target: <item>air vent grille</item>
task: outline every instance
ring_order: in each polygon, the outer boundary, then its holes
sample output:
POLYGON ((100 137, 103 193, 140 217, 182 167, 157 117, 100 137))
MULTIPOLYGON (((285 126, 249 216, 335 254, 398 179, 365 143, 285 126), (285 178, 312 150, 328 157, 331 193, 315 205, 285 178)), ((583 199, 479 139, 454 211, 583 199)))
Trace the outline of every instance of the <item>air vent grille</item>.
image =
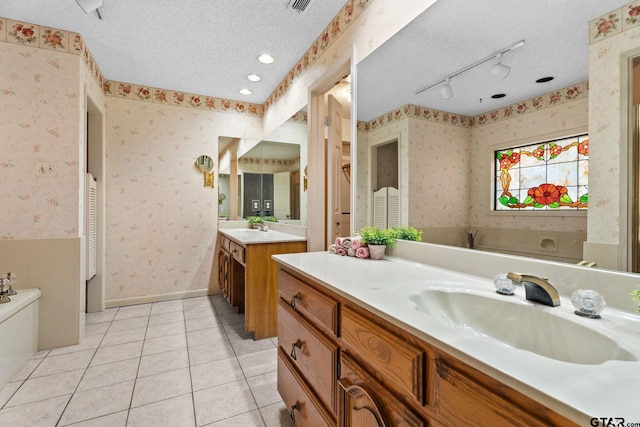
POLYGON ((300 13, 304 12, 307 8, 308 6, 311 2, 311 0, 291 0, 288 7, 300 13))

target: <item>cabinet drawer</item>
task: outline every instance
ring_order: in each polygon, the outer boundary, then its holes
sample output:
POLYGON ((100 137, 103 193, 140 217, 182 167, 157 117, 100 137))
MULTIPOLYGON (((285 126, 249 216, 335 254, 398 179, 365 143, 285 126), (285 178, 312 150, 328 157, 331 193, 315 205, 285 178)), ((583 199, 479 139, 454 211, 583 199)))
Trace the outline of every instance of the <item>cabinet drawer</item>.
POLYGON ((341 378, 339 382, 339 405, 338 420, 340 426, 351 426, 355 424, 354 420, 362 420, 368 426, 393 426, 416 427, 426 427, 427 423, 380 383, 363 369, 347 354, 343 353, 341 357, 341 378))
POLYGON ((535 426, 544 426, 555 425, 555 423, 545 422, 531 415, 493 392, 442 361, 437 361, 437 375, 435 387, 438 391, 437 412, 446 422, 461 426, 468 426, 478 425, 479 419, 484 425, 535 426))
POLYGON ((395 386, 415 397, 421 404, 425 404, 425 356, 422 350, 407 342, 398 336, 389 332, 347 307, 342 307, 341 331, 343 343, 357 355, 363 363, 368 364, 371 370, 383 383, 395 386))
POLYGON ((233 257, 239 262, 243 264, 245 263, 245 248, 242 246, 232 241, 230 243, 230 251, 233 257))
POLYGON ((310 384, 324 404, 335 412, 336 406, 337 365, 338 349, 336 345, 318 331, 309 323, 293 312, 284 301, 280 300, 278 315, 278 341, 279 345, 291 364, 297 367, 306 380, 310 384))
POLYGON ((282 348, 279 348, 278 357, 277 382, 278 390, 292 419, 292 424, 296 426, 307 427, 335 426, 335 422, 329 414, 322 407, 320 403, 308 387, 304 381, 290 364, 287 355, 282 348))
POLYGON ((222 248, 223 248, 228 251, 230 250, 230 239, 222 235, 221 236, 222 239, 221 244, 222 248))
POLYGON ((302 314, 306 319, 320 328, 329 332, 335 336, 339 336, 338 325, 338 302, 332 298, 328 297, 312 288, 297 278, 289 274, 281 269, 278 276, 280 297, 291 307, 297 312, 302 314))

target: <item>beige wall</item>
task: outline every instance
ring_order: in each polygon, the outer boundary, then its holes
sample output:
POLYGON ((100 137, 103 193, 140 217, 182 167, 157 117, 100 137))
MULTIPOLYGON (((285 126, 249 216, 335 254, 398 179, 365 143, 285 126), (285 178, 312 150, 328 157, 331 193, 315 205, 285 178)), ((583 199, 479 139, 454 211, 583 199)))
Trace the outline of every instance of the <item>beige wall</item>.
POLYGON ((627 191, 630 180, 628 163, 630 142, 629 123, 629 107, 631 90, 629 86, 630 68, 629 62, 632 57, 640 55, 640 21, 627 19, 630 8, 623 7, 612 12, 619 21, 610 33, 597 34, 599 18, 590 22, 589 71, 590 90, 589 107, 589 128, 591 148, 590 167, 593 172, 590 187, 590 204, 588 222, 588 241, 585 245, 585 251, 591 254, 593 259, 600 259, 608 263, 608 267, 624 270, 631 267, 629 256, 634 241, 630 241, 629 230, 627 226, 629 204, 633 197, 627 191))
POLYGON ((107 192, 107 305, 111 306, 143 301, 170 295, 177 297, 186 296, 195 291, 206 294, 217 290, 216 273, 213 268, 215 240, 217 232, 218 188, 203 187, 203 176, 195 170, 193 164, 199 155, 208 155, 217 160, 218 136, 231 134, 258 139, 262 120, 229 113, 220 113, 151 103, 115 97, 107 97, 107 148, 106 167, 108 171, 107 192))
POLYGON ((0 196, 3 208, 0 232, 0 238, 7 239, 70 238, 79 236, 82 232, 79 218, 81 153, 79 147, 79 57, 65 53, 0 42, 0 148, 4 154, 0 164, 0 196), (51 174, 38 175, 36 168, 39 163, 51 164, 55 168, 51 174))

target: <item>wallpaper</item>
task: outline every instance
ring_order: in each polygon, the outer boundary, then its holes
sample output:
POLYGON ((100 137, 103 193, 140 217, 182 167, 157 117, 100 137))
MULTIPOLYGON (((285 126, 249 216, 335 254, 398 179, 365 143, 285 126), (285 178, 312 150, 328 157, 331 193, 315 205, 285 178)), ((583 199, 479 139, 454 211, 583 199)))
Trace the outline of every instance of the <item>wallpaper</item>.
POLYGON ((217 160, 217 142, 220 134, 242 134, 255 138, 261 125, 258 118, 253 124, 245 118, 238 123, 239 116, 194 110, 112 97, 107 97, 107 149, 106 158, 107 180, 107 301, 145 295, 154 295, 208 288, 211 275, 217 274, 213 268, 214 249, 217 230, 218 188, 203 187, 203 177, 192 164, 199 155, 206 154, 217 160))
POLYGON ((0 150, 3 154, 0 164, 0 197, 4 211, 0 217, 0 239, 28 239, 78 237, 81 233, 79 218, 79 171, 80 166, 78 113, 79 109, 79 61, 77 56, 50 50, 9 43, 0 43, 0 150))
POLYGON ((409 224, 417 228, 463 226, 468 225, 470 197, 470 160, 469 141, 472 131, 467 128, 409 118, 409 198, 409 224))
POLYGON ((627 87, 626 78, 623 73, 625 57, 637 56, 640 36, 640 2, 636 1, 590 22, 589 76, 592 87, 589 105, 589 130, 591 147, 590 162, 592 170, 590 178, 590 200, 588 226, 588 242, 621 244, 625 239, 626 227, 626 211, 628 203, 626 195, 627 166, 626 132, 622 129, 628 127, 623 119, 628 113, 620 108, 629 102, 621 89, 627 87))

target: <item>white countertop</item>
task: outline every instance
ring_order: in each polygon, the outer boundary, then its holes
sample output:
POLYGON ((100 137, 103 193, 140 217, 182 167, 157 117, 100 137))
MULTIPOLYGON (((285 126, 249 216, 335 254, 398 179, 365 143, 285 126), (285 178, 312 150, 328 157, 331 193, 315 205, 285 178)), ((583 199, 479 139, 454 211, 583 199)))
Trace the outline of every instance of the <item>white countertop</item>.
POLYGON ((305 242, 306 238, 278 231, 270 230, 265 232, 257 229, 239 228, 232 228, 230 229, 218 229, 225 236, 242 245, 253 244, 288 242, 305 242))
MULTIPOLYGON (((277 261, 299 273, 323 284, 329 289, 354 302, 358 303, 383 318, 407 330, 422 339, 540 402, 557 412, 583 425, 589 425, 592 417, 624 417, 626 423, 640 423, 640 361, 609 360, 599 364, 580 364, 561 361, 509 346, 494 339, 458 328, 448 327, 417 311, 409 296, 418 294, 436 281, 442 287, 463 285, 467 288, 496 297, 492 280, 395 258, 388 258, 379 261, 334 255, 325 252, 273 255, 277 261)), ((523 288, 517 288, 515 296, 505 297, 520 299, 524 305, 535 305, 535 310, 552 310, 551 314, 579 323, 607 336, 640 360, 640 317, 606 307, 601 319, 589 319, 576 316, 571 302, 562 296, 560 307, 548 307, 526 301, 523 288)), ((545 329, 544 334, 555 333, 545 329)))

